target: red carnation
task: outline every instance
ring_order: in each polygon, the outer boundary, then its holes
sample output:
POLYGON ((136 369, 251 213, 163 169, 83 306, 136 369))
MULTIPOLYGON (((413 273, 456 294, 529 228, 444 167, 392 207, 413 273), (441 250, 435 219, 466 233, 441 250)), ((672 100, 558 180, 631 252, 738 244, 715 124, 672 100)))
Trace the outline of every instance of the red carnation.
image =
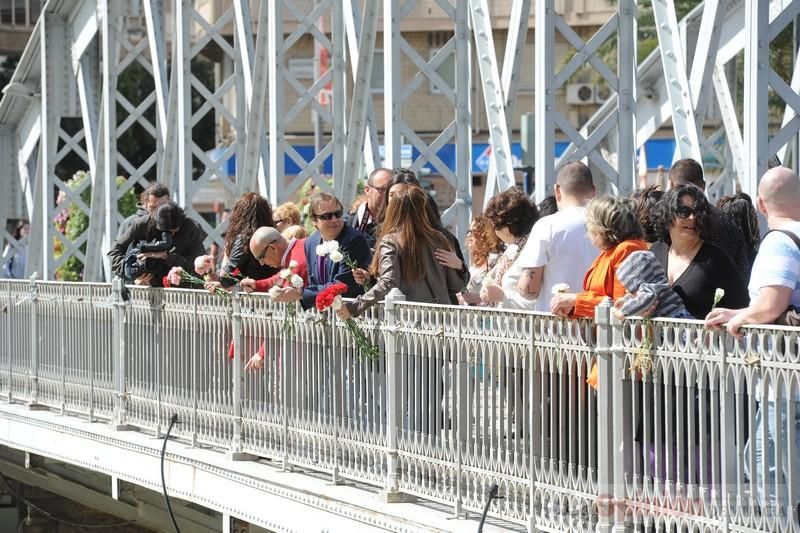
POLYGON ((347 293, 349 289, 348 286, 342 283, 334 283, 318 293, 315 302, 316 307, 319 311, 323 311, 330 307, 334 302, 337 296, 347 293))

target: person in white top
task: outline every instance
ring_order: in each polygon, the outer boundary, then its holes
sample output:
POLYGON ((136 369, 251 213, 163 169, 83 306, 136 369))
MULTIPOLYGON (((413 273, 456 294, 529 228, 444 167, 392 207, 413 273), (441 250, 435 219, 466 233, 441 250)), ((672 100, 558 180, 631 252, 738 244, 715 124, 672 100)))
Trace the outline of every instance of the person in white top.
POLYGON ((537 301, 533 310, 549 312, 552 291, 557 285, 566 284, 573 292, 582 289, 585 274, 599 252, 589 238, 585 227, 586 217, 586 205, 595 195, 596 191, 590 169, 581 162, 571 162, 562 167, 558 175, 554 190, 559 212, 542 218, 535 225, 514 267, 522 269, 518 284, 519 292, 523 297, 537 301))
MULTIPOLYGON (((759 183, 757 209, 765 215, 770 232, 762 241, 754 262, 749 283, 750 305, 743 309, 714 308, 707 316, 705 322, 708 327, 725 327, 732 336, 741 337, 745 335, 740 327, 750 324, 782 323, 782 315, 789 310, 800 308, 800 182, 800 178, 792 171, 784 167, 775 167, 766 172, 759 183)), ((754 446, 755 460, 755 472, 750 472, 749 463, 745 463, 745 473, 753 482, 760 505, 769 504, 773 512, 784 513, 797 502, 789 500, 789 486, 800 478, 800 391, 789 384, 779 396, 773 383, 780 381, 780 376, 772 377, 766 391, 762 390, 761 375, 757 373, 755 395, 758 401, 754 424, 745 448, 745 457, 749 456, 750 448, 754 446), (794 402, 794 419, 789 419, 788 406, 794 402), (794 426, 794 442, 790 442, 789 426, 794 426), (776 458, 776 444, 782 442, 780 456, 776 458), (765 483, 769 490, 767 495, 763 490, 765 483), (789 461, 790 455, 794 455, 794 461, 789 461)), ((776 359, 784 350, 780 345, 783 334, 768 341, 776 344, 770 347, 776 359)))

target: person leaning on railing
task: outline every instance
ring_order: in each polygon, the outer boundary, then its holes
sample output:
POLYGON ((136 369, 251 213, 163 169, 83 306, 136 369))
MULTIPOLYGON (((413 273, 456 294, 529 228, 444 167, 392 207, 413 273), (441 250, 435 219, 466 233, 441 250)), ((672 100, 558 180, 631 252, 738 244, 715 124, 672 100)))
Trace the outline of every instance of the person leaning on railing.
POLYGON ((456 264, 455 255, 446 236, 434 226, 425 207, 428 195, 420 188, 414 185, 398 184, 393 186, 381 228, 381 233, 370 268, 370 272, 375 283, 371 289, 351 302, 345 304, 336 312, 343 320, 358 315, 385 297, 392 288, 398 288, 405 296, 408 301, 427 303, 449 304, 453 295, 459 293, 467 284, 469 273, 460 261, 456 264))
POLYGON ((205 287, 210 290, 220 286, 228 288, 236 284, 240 277, 250 280, 257 280, 267 278, 276 274, 278 269, 260 262, 252 253, 249 246, 251 238, 258 228, 274 226, 272 209, 268 200, 256 192, 248 192, 238 199, 228 220, 229 225, 225 235, 224 252, 219 280, 206 282, 205 287))
POLYGON ((134 280, 126 279, 142 286, 161 286, 162 278, 172 267, 180 266, 188 273, 194 273, 194 258, 205 254, 205 248, 203 244, 205 233, 197 223, 186 216, 182 208, 171 201, 161 205, 149 215, 136 219, 124 234, 114 242, 108 254, 113 272, 118 276, 125 279, 125 257, 138 243, 159 241, 166 232, 171 233, 173 242, 171 249, 166 251, 138 253, 139 260, 150 257, 163 264, 157 272, 143 273, 134 280))
POLYGON ((666 272, 673 290, 679 294, 690 314, 697 319, 703 319, 714 306, 716 291, 721 289, 724 296, 718 303, 724 307, 742 307, 748 304, 746 285, 736 265, 725 251, 707 241, 707 237, 712 234, 715 222, 708 202, 702 190, 691 184, 683 184, 674 187, 664 194, 657 207, 656 226, 660 240, 650 248, 666 272))
POLYGON ((616 277, 616 268, 634 251, 647 250, 647 244, 643 239, 643 230, 634 212, 627 201, 608 196, 593 199, 588 205, 586 216, 586 229, 593 244, 601 251, 589 268, 584 279, 583 292, 561 292, 553 295, 550 302, 550 311, 557 316, 593 318, 594 309, 606 296, 615 301, 624 296, 626 290, 616 277))
MULTIPOLYGON (((765 173, 759 184, 757 206, 766 217, 770 231, 762 241, 753 266, 749 284, 750 305, 742 309, 715 308, 708 313, 705 322, 708 327, 725 327, 729 333, 737 337, 743 336, 742 326, 750 324, 765 324, 774 323, 799 326, 800 317, 795 309, 800 309, 800 189, 800 180, 795 173, 784 167, 775 167, 765 173)), ((756 413, 755 442, 748 442, 747 447, 755 445, 755 484, 760 504, 765 505, 763 486, 765 472, 767 477, 766 483, 770 488, 770 504, 774 503, 777 491, 780 501, 787 504, 787 487, 800 479, 800 392, 795 385, 791 400, 795 405, 795 420, 788 420, 786 404, 781 410, 780 421, 776 421, 776 390, 770 385, 764 402, 760 402, 756 413), (778 423, 785 433, 789 424, 793 424, 795 440, 792 444, 785 441, 782 454, 776 469, 775 446, 778 423), (766 439, 762 439, 765 419, 767 427, 766 439), (790 472, 789 455, 794 456, 790 472), (780 477, 776 479, 776 470, 780 477)), ((780 346, 770 346, 771 351, 780 352, 780 346)), ((798 502, 788 502, 792 506, 798 502)))

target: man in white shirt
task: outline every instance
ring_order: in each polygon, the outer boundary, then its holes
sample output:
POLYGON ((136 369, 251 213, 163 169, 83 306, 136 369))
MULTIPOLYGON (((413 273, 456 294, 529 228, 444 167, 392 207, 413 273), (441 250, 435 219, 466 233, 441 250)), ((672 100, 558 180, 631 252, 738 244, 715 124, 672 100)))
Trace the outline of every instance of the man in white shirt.
POLYGON ((567 284, 572 291, 581 291, 586 271, 600 252, 591 242, 585 228, 587 203, 595 196, 596 191, 590 169, 582 162, 571 162, 562 167, 553 189, 559 211, 554 214, 541 218, 534 226, 516 264, 523 270, 518 285, 520 294, 529 299, 537 299, 534 310, 549 312, 550 295, 557 284, 567 284))
MULTIPOLYGON (((725 326, 730 334, 739 337, 744 336, 741 327, 748 324, 772 324, 791 306, 800 309, 800 245, 795 241, 800 241, 800 178, 786 167, 776 167, 766 171, 759 184, 757 207, 766 217, 770 232, 762 241, 752 269, 749 285, 750 306, 739 310, 716 308, 709 313, 705 321, 708 327, 725 326)), ((789 507, 798 504, 789 500, 789 483, 800 481, 800 392, 795 388, 787 393, 785 388, 781 399, 776 393, 776 387, 771 384, 763 390, 759 374, 755 392, 758 402, 754 426, 746 445, 745 456, 749 455, 749 448, 753 445, 755 454, 755 472, 750 472, 746 462, 745 471, 755 485, 759 503, 763 506, 762 513, 785 515, 789 507), (789 398, 794 404, 794 420, 788 420, 789 398), (775 458, 776 443, 779 439, 782 443, 781 457, 775 458), (789 442, 789 425, 794 425, 794 442, 789 442), (763 490, 765 473, 768 496, 763 490), (789 462, 789 455, 794 455, 794 462, 789 462), (776 405, 782 406, 778 416, 776 405)), ((769 342, 776 343, 769 348, 776 353, 782 351, 778 344, 783 338, 777 336, 769 342)))

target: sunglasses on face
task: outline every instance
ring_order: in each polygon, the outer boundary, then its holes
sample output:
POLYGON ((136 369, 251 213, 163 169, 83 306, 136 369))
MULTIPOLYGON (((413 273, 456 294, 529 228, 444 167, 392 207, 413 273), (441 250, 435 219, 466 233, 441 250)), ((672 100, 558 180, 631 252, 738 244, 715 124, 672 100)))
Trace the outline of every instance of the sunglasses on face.
POLYGON ((699 208, 694 208, 683 205, 681 205, 676 208, 676 216, 680 218, 688 218, 693 215, 698 216, 700 212, 699 208))
POLYGON ((337 210, 333 212, 314 214, 313 218, 317 220, 321 220, 328 221, 334 219, 340 219, 343 214, 343 210, 337 210))

